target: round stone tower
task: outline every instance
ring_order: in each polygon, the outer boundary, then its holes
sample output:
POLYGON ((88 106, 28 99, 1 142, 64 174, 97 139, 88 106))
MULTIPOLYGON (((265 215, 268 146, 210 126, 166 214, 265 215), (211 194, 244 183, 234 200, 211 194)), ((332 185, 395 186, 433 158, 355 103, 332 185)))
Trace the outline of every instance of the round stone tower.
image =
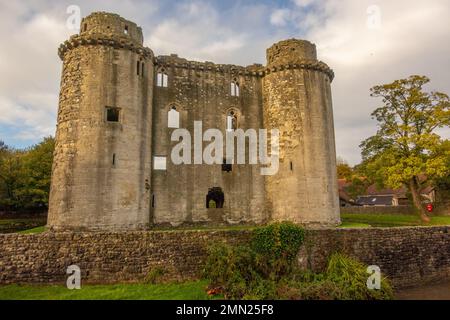
POLYGON ((150 49, 144 48, 142 30, 134 23, 126 20, 115 14, 96 12, 81 20, 80 34, 73 36, 59 47, 59 55, 63 62, 56 140, 56 146, 49 206, 48 226, 53 229, 140 229, 146 227, 149 222, 151 155, 151 132, 153 72, 153 54, 150 49))
POLYGON ((317 60, 315 45, 307 41, 292 39, 276 43, 267 50, 267 67, 263 82, 264 127, 268 129, 280 129, 280 165, 278 173, 266 178, 266 196, 273 220, 294 222, 317 227, 337 225, 340 220, 336 166, 336 159, 331 90, 330 84, 334 75, 332 70, 325 64, 317 60))

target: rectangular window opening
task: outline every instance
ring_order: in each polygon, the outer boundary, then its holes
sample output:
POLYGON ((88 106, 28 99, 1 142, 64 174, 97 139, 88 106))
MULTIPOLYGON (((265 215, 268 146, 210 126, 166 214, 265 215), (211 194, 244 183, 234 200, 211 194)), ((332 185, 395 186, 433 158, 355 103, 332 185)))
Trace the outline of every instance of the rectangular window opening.
POLYGON ((106 107, 106 118, 107 122, 119 122, 120 120, 120 109, 118 108, 110 107, 106 107))
POLYGON ((153 161, 153 166, 154 170, 158 170, 165 171, 167 168, 167 164, 166 157, 160 156, 154 156, 153 161))
POLYGON ((140 73, 140 61, 137 61, 137 75, 141 74, 140 73))
POLYGON ((115 153, 113 154, 112 165, 115 166, 116 162, 116 154, 115 153))
POLYGON ((125 26, 124 30, 124 34, 128 35, 129 32, 128 27, 129 26, 125 26))
MULTIPOLYGON (((227 159, 224 158, 223 160, 222 169, 223 172, 231 172, 232 170, 232 166, 231 162, 229 165, 227 162, 227 159)), ((232 161, 228 161, 230 162, 232 161)))

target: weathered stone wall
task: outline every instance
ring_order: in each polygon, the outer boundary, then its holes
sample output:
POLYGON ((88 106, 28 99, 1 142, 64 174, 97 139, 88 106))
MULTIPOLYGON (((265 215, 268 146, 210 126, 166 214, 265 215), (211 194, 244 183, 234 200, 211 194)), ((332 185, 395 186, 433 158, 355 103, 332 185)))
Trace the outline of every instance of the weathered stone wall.
POLYGON ((0 284, 22 282, 38 283, 57 282, 64 282, 67 267, 74 264, 80 266, 82 273, 82 279, 89 282, 97 282, 101 283, 127 281, 140 281, 154 268, 159 267, 167 271, 167 278, 174 279, 191 279, 199 277, 203 264, 208 244, 218 241, 225 241, 229 243, 235 243, 248 241, 250 232, 240 231, 175 231, 145 232, 137 231, 135 232, 107 233, 47 233, 32 235, 22 235, 18 234, 0 235, 0 284))
POLYGON ((334 252, 343 252, 357 258, 367 265, 376 265, 380 267, 382 272, 390 278, 397 287, 403 287, 416 286, 420 284, 450 278, 450 227, 425 227, 350 229, 316 230, 308 231, 305 244, 300 253, 299 263, 315 271, 323 270, 326 265, 327 257, 334 252))
POLYGON ((60 47, 59 54, 63 62, 56 140, 49 205, 48 224, 53 229, 139 229, 147 227, 149 222, 150 192, 149 188, 151 177, 151 139, 152 91, 147 88, 153 86, 153 56, 151 51, 142 47, 142 32, 135 25, 115 15, 100 13, 94 13, 83 20, 81 34, 73 36, 60 47), (119 122, 107 121, 106 114, 107 107, 119 109, 119 122), (129 34, 124 33, 127 25, 129 34))
POLYGON ((314 225, 336 225, 339 221, 334 136, 330 83, 335 75, 327 65, 317 60, 315 46, 307 41, 293 39, 279 42, 267 50, 268 65, 239 66, 190 61, 174 55, 155 57, 150 49, 143 46, 143 31, 135 24, 115 14, 95 12, 82 20, 80 34, 74 35, 60 46, 59 55, 63 62, 62 76, 48 224, 53 229, 131 230, 144 229, 151 224, 211 223, 216 224, 262 223, 268 220, 285 220, 314 225), (238 129, 281 129, 281 163, 278 173, 266 179, 260 173, 260 165, 249 164, 248 143, 246 150, 246 164, 233 165, 231 172, 222 171, 222 165, 190 164, 174 165, 171 160, 171 150, 179 142, 170 142, 173 129, 168 129, 168 113, 173 107, 180 113, 180 128, 187 128, 191 134, 191 154, 194 150, 194 121, 202 121, 203 131, 214 128, 226 132, 227 114, 234 112, 238 129), (206 197, 210 188, 221 188, 225 197, 223 208, 207 208, 206 197), (152 170, 152 156, 167 157, 167 170, 152 170), (106 121, 106 107, 119 108, 120 120, 115 123, 106 121), (155 80, 159 72, 168 76, 168 86, 160 87, 155 80), (231 92, 231 83, 239 84, 239 95, 233 96, 231 92))
POLYGON ((331 90, 330 86, 333 76, 331 70, 317 61, 315 46, 308 42, 294 39, 277 43, 267 50, 268 68, 263 79, 263 90, 264 126, 268 129, 280 129, 280 171, 275 175, 267 177, 266 189, 267 199, 273 211, 272 218, 276 220, 287 220, 299 223, 319 226, 339 224, 339 210, 333 118, 331 90))
MULTIPOLYGON (((247 230, 231 231, 180 231, 169 231, 108 233, 47 233, 32 235, 9 234, 0 236, 0 284, 24 282, 35 283, 64 282, 67 276, 65 273, 68 266, 75 264, 81 267, 84 282, 102 282, 141 281, 152 268, 160 267, 166 270, 166 279, 194 279, 199 277, 206 255, 206 247, 217 240, 233 244, 248 242, 252 232, 247 230)), ((400 287, 417 285, 429 281, 450 278, 450 227, 416 227, 412 228, 388 228, 311 230, 307 232, 305 243, 299 255, 299 262, 301 266, 310 268, 315 271, 322 271, 330 254, 338 251, 346 253, 369 265, 378 265, 385 274, 391 278, 396 286, 400 287)))
MULTIPOLYGON (((203 63, 191 61, 173 55, 157 57, 156 72, 168 74, 168 87, 154 86, 154 98, 153 155, 167 157, 167 170, 154 170, 152 184, 154 204, 152 211, 152 219, 155 224, 168 223, 175 225, 187 223, 260 223, 268 219, 264 207, 264 177, 260 174, 259 165, 232 165, 232 172, 222 171, 222 160, 226 158, 225 149, 220 164, 194 164, 194 121, 201 121, 202 125, 201 139, 203 132, 209 129, 219 129, 222 133, 225 147, 227 116, 233 110, 237 118, 237 127, 244 130, 251 128, 257 130, 263 127, 262 120, 261 79, 257 66, 242 67, 231 65, 220 65, 209 62, 203 63), (179 127, 189 130, 191 137, 191 165, 174 165, 171 160, 171 151, 180 141, 171 142, 171 135, 175 129, 168 127, 168 112, 175 107, 180 116, 179 127), (223 209, 206 209, 206 198, 209 188, 220 187, 224 194, 225 200, 223 209), (234 81, 239 84, 239 96, 231 96, 230 84, 234 81)), ((211 143, 203 142, 202 150, 211 143)), ((246 143, 246 152, 248 155, 248 143, 246 143)))

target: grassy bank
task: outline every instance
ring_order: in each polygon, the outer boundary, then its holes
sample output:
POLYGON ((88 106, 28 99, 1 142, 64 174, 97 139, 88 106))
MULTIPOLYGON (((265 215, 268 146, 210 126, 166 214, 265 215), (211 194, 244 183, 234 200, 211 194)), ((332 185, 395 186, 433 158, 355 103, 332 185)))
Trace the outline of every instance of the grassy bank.
POLYGON ((159 284, 125 284, 103 285, 82 285, 81 290, 69 290, 65 286, 61 285, 43 286, 45 285, 14 285, 0 286, 0 300, 201 300, 210 299, 206 292, 207 283, 204 281, 196 281, 194 282, 159 284))
MULTIPOLYGON (((338 226, 341 228, 358 228, 381 227, 394 227, 417 226, 429 226, 450 225, 450 216, 435 216, 431 217, 431 222, 427 224, 423 223, 417 215, 391 214, 354 214, 342 213, 341 215, 342 225, 338 226)), ((0 220, 0 234, 3 225, 4 230, 8 229, 11 232, 18 232, 24 234, 33 234, 40 233, 45 231, 45 221, 41 220, 17 219, 13 220, 0 220), (16 231, 11 231, 14 227, 16 231)), ((158 231, 191 230, 209 230, 213 231, 218 230, 251 230, 255 228, 255 226, 236 225, 237 226, 220 226, 216 227, 208 226, 187 226, 175 228, 161 227, 151 230, 158 231)))
POLYGON ((450 225, 450 216, 433 216, 430 223, 423 223, 417 215, 405 215, 383 214, 345 214, 345 213, 340 215, 343 223, 341 227, 392 227, 415 226, 427 226, 450 225))
POLYGON ((20 218, 16 219, 0 219, 0 233, 9 233, 18 232, 31 229, 38 227, 44 226, 46 223, 46 218, 20 218))

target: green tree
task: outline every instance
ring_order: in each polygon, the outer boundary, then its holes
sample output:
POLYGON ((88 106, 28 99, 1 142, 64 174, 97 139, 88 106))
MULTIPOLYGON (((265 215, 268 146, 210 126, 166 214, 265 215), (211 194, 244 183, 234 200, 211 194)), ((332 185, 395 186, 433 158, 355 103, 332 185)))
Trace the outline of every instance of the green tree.
POLYGON ((48 137, 38 144, 26 150, 18 150, 11 148, 0 142, 0 206, 10 210, 17 210, 43 208, 48 206, 48 199, 50 187, 51 170, 53 158, 54 142, 54 138, 48 137))
POLYGON ((19 200, 16 192, 21 184, 22 178, 22 161, 21 163, 22 152, 21 151, 10 148, 3 143, 0 149, 0 206, 7 209, 11 209, 15 208, 19 200))
POLYGON ((29 149, 22 157, 22 185, 17 192, 19 197, 22 201, 22 205, 29 208, 48 207, 48 202, 51 178, 51 173, 53 158, 53 154, 55 142, 53 137, 46 137, 43 141, 29 149))
POLYGON ((378 121, 378 129, 377 134, 363 141, 360 146, 367 176, 372 177, 377 181, 392 188, 399 188, 403 185, 407 187, 412 196, 413 203, 423 221, 430 221, 421 203, 420 194, 421 183, 418 176, 425 173, 429 180, 449 175, 448 161, 450 152, 442 147, 446 142, 436 133, 436 129, 450 125, 450 103, 448 95, 438 92, 426 92, 422 87, 431 81, 426 77, 414 75, 406 79, 397 80, 389 84, 374 86, 371 90, 371 96, 382 98, 383 105, 372 112, 372 117, 378 121))
POLYGON ((350 180, 353 174, 353 171, 349 164, 343 159, 341 157, 337 157, 337 170, 338 178, 341 179, 345 179, 350 180))

